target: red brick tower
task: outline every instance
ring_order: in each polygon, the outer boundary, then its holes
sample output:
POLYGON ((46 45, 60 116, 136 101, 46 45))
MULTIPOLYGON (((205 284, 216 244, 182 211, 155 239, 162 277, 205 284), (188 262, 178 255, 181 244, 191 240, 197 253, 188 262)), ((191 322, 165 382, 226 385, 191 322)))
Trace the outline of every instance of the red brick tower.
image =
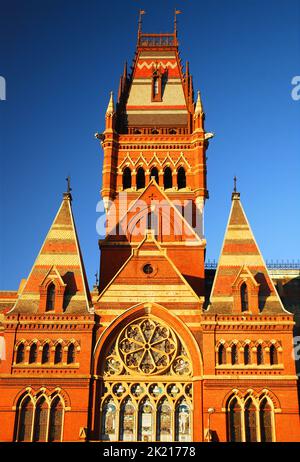
POLYGON ((204 132, 204 115, 199 91, 196 104, 194 102, 192 77, 187 62, 184 74, 179 54, 176 30, 170 34, 144 34, 139 30, 138 41, 131 73, 128 77, 126 64, 120 80, 118 100, 115 108, 112 93, 106 112, 106 124, 104 133, 100 137, 104 153, 103 168, 102 197, 107 211, 113 203, 106 238, 100 242, 101 255, 100 290, 104 288, 129 256, 133 247, 138 245, 144 237, 144 230, 148 225, 148 213, 151 212, 151 225, 162 248, 168 249, 168 255, 199 296, 203 294, 205 241, 202 232, 202 214, 205 200, 208 195, 206 183, 206 158, 205 153, 210 135, 204 132), (135 212, 122 223, 122 216, 126 214, 130 202, 140 200, 146 203, 145 209, 136 214, 137 204, 131 209, 135 212), (170 223, 161 216, 167 214, 154 201, 165 201, 172 209, 170 223), (164 223, 171 226, 170 232, 163 232, 164 223), (189 247, 185 246, 187 239, 191 241, 189 247), (174 210, 171 204, 176 205, 179 212, 174 210), (194 227, 196 232, 191 231, 189 224, 194 227), (115 221, 119 225, 114 229, 115 221))

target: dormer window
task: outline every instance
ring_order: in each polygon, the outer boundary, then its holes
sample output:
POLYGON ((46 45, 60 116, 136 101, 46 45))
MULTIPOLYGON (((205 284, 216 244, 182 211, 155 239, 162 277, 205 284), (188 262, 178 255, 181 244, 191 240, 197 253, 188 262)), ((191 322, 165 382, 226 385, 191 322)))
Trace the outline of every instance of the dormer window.
POLYGON ((53 311, 55 308, 55 286, 53 282, 51 282, 48 287, 47 290, 47 296, 46 307, 46 311, 53 311))
POLYGON ((248 289, 246 284, 244 281, 241 286, 241 306, 242 312, 247 311, 248 311, 248 304, 249 306, 248 299, 248 289))

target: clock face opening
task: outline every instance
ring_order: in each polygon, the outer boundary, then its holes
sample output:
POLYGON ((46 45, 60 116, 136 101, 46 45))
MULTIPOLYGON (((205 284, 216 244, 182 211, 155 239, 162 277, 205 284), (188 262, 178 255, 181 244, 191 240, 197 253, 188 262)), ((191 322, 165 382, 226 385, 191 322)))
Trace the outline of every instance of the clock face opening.
POLYGON ((144 273, 150 275, 148 274, 152 274, 154 270, 151 264, 146 264, 145 266, 144 264, 143 271, 144 273))

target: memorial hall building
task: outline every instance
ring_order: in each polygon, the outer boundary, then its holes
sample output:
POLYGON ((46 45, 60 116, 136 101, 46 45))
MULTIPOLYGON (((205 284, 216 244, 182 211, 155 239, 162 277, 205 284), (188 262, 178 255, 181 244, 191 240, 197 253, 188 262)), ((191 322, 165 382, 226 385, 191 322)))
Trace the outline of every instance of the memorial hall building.
POLYGON ((99 241, 100 255, 99 281, 92 288, 87 280, 72 208, 72 194, 69 185, 48 230, 40 238, 41 247, 30 272, 20 283, 17 291, 0 291, 0 441, 94 441, 247 442, 300 441, 297 363, 293 355, 293 338, 297 333, 300 308, 300 265, 266 265, 246 214, 248 203, 243 203, 235 183, 228 201, 228 220, 217 266, 206 263, 206 240, 203 231, 203 213, 208 196, 207 173, 207 148, 213 149, 213 134, 205 130, 205 115, 200 93, 194 91, 189 63, 183 64, 180 59, 176 27, 170 34, 143 33, 139 26, 137 45, 130 73, 125 65, 120 81, 118 95, 110 95, 105 115, 105 131, 95 134, 103 162, 101 192, 105 213, 105 232, 99 241))

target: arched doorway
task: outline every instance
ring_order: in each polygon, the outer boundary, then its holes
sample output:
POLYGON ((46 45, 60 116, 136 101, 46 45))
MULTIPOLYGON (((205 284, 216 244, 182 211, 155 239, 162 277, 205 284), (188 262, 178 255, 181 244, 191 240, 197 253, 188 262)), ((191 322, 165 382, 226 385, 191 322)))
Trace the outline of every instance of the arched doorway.
POLYGON ((115 330, 114 336, 109 336, 110 340, 103 353, 99 353, 100 368, 99 385, 96 392, 96 405, 100 412, 94 414, 99 423, 98 438, 103 441, 142 441, 146 442, 157 441, 193 441, 193 364, 189 349, 175 330, 163 320, 152 314, 143 314, 115 330))

